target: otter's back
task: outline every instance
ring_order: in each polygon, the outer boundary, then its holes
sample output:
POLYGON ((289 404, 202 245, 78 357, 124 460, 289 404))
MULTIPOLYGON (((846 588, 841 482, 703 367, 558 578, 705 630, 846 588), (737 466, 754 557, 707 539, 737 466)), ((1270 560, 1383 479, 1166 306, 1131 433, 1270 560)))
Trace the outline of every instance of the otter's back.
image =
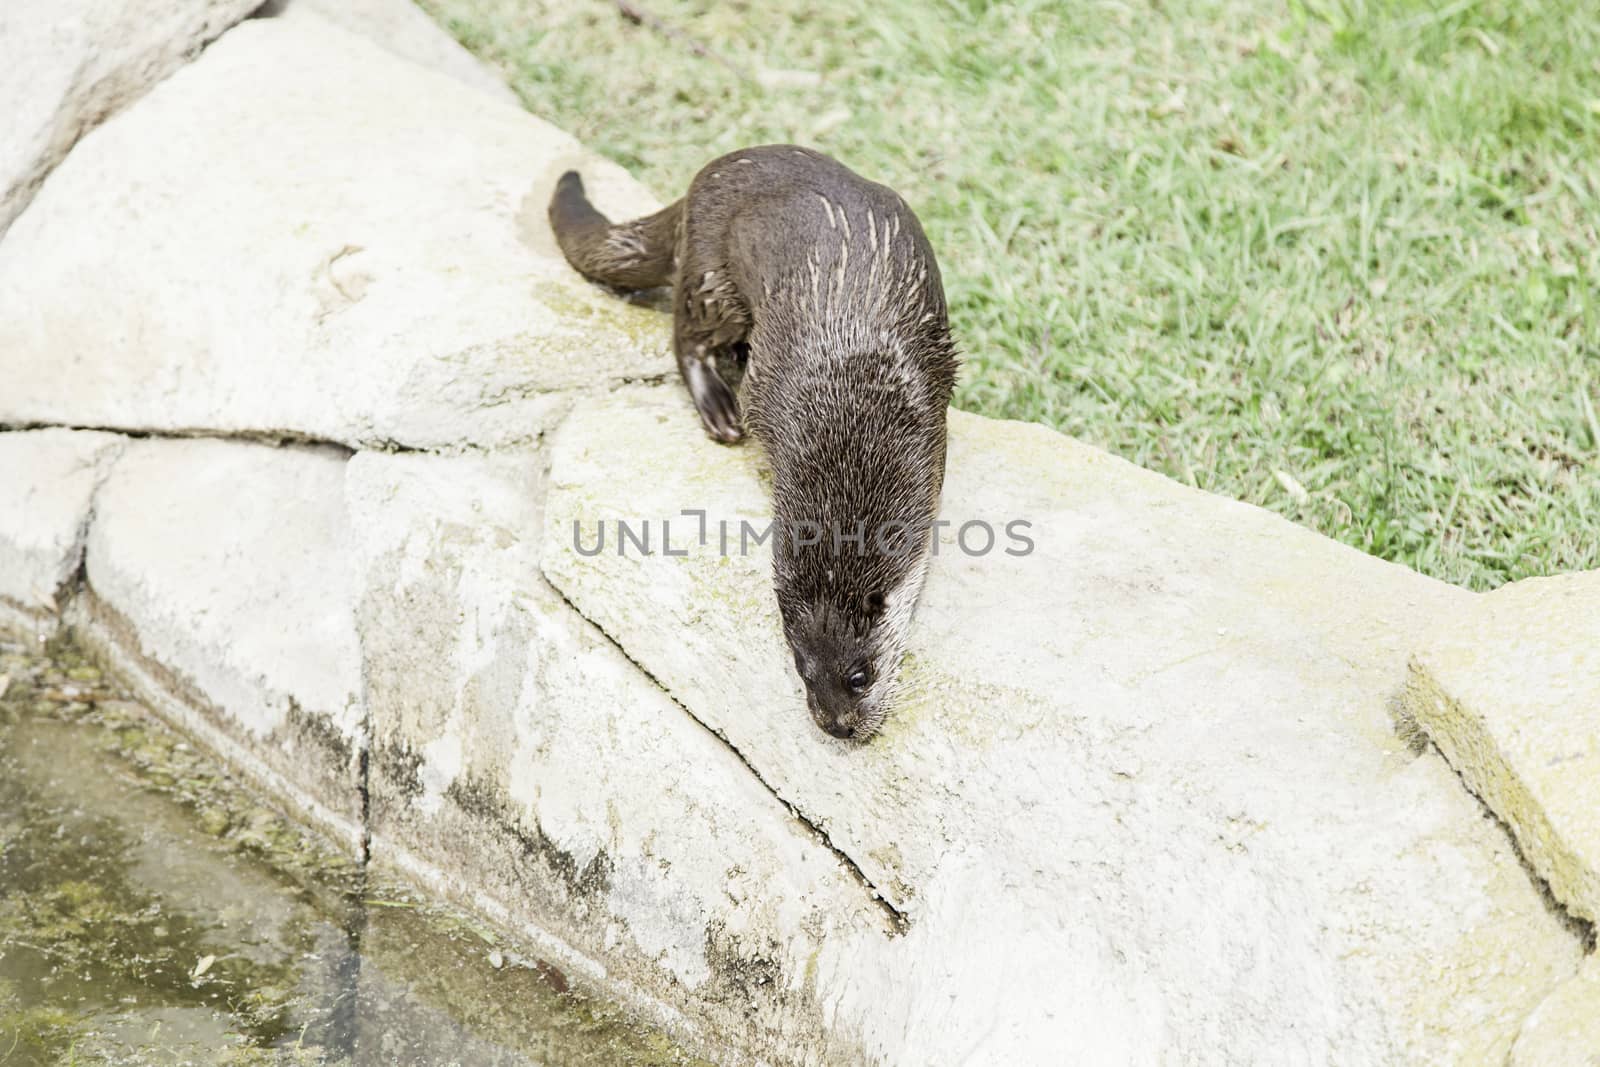
POLYGON ((735 152, 714 160, 696 175, 686 199, 686 235, 726 269, 757 317, 775 298, 802 305, 819 321, 840 314, 863 319, 888 310, 892 293, 896 319, 915 306, 919 315, 932 311, 943 321, 946 308, 934 255, 914 214, 894 190, 863 178, 831 157, 792 145, 767 145, 735 152))

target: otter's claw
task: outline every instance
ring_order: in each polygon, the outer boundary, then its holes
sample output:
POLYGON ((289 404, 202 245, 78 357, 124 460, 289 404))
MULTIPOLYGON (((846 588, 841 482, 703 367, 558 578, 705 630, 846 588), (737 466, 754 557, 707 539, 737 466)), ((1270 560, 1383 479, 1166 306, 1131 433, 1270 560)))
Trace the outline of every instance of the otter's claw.
POLYGON ((743 433, 736 399, 726 384, 708 364, 696 361, 689 363, 685 371, 686 383, 708 434, 713 439, 726 444, 736 443, 742 439, 743 433))

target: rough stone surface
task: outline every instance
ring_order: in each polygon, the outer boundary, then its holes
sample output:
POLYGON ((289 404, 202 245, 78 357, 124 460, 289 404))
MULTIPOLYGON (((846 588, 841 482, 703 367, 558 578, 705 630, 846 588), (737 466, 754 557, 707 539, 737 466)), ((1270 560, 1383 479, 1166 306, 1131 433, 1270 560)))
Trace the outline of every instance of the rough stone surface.
POLYGON ((364 589, 358 614, 373 735, 371 771, 372 862, 413 874, 533 937, 561 965, 606 985, 724 1056, 732 1048, 780 1062, 847 1063, 862 1059, 847 1034, 824 1029, 822 974, 853 954, 867 960, 892 944, 886 915, 830 851, 721 744, 564 602, 539 576, 541 462, 536 455, 449 458, 360 454, 350 462, 348 485, 352 529, 358 532, 364 589))
POLYGON ((258 11, 258 15, 276 18, 297 18, 308 13, 323 18, 369 39, 404 58, 449 75, 505 103, 520 107, 519 99, 497 72, 482 63, 410 0, 273 0, 258 11))
POLYGON ((57 618, 63 592, 79 568, 96 487, 124 440, 111 434, 51 429, 31 432, 0 433, 0 623, 28 631, 49 629, 57 618))
POLYGON ((1510 1061, 1511 1067, 1600 1067, 1600 956, 1591 955, 1578 975, 1560 986, 1527 1019, 1515 1044, 1510 1061))
POLYGON ((1259 510, 1187 489, 1037 427, 954 415, 944 516, 954 522, 1030 520, 1033 554, 966 556, 946 528, 919 613, 902 701, 881 737, 862 749, 828 741, 811 724, 776 621, 766 553, 719 558, 716 522, 768 514, 756 452, 707 442, 679 389, 637 389, 578 406, 555 438, 542 569, 560 590, 703 723, 729 741, 772 788, 819 826, 911 922, 894 949, 821 974, 832 1028, 855 1034, 874 1063, 1041 1062, 1070 1048, 1083 1061, 1498 1061, 1507 1055, 1521 1019, 1576 968, 1581 946, 1522 871, 1507 839, 1432 752, 1416 755, 1393 734, 1389 703, 1403 682, 1409 641, 1425 620, 1463 609, 1471 595, 1346 549, 1259 510), (686 559, 654 554, 573 551, 574 520, 591 548, 596 520, 677 518, 685 507, 708 510, 711 547, 694 550, 691 519, 672 528, 686 559))
POLYGON ((1600 570, 1577 574, 1521 581, 1476 598, 1461 610, 1444 617, 1427 634, 1413 660, 1404 706, 1473 790, 1512 830, 1525 856, 1565 907, 1590 922, 1600 921, 1600 570))
POLYGON ((361 797, 359 770, 365 735, 343 504, 344 452, 329 448, 275 448, 247 443, 197 440, 130 442, 99 491, 86 551, 89 592, 72 620, 163 711, 352 847, 360 841, 361 797))
POLYGON ((8 0, 0 8, 0 133, 0 236, 24 209, 47 174, 63 158, 83 133, 145 92, 199 48, 249 13, 257 0, 8 0))
POLYGON ((760 520, 767 511, 758 454, 705 443, 681 389, 662 386, 579 404, 548 450, 464 456, 392 455, 208 440, 128 442, 93 498, 85 591, 71 617, 167 716, 355 848, 368 829, 373 862, 406 873, 522 933, 561 968, 641 1007, 704 1050, 794 1064, 1057 1063, 1064 1049, 1087 1061, 1497 1062, 1572 1046, 1588 987, 1576 981, 1581 939, 1545 905, 1504 835, 1432 750, 1418 756, 1395 736, 1388 709, 1418 634, 1485 601, 1350 552, 1257 510, 1190 491, 1038 428, 954 415, 947 519, 1029 520, 1033 554, 968 556, 947 528, 919 618, 906 698, 882 737, 862 749, 830 742, 810 726, 775 625, 766 559, 700 553, 682 508, 706 508, 712 545, 720 518, 760 520), (577 554, 571 524, 610 519, 679 519, 671 539, 688 557, 629 553, 577 554))
MULTIPOLYGON (((0 508, 0 599, 43 612, 83 557, 88 581, 66 615, 164 715, 336 836, 523 933, 546 955, 721 1055, 804 1065, 1107 1062, 1559 1062, 1588 1045, 1594 977, 1579 935, 1523 870, 1511 841, 1438 754, 1397 738, 1394 722, 1420 721, 1506 823, 1570 910, 1585 915, 1594 861, 1568 802, 1593 785, 1594 732, 1568 716, 1553 748, 1546 712, 1592 703, 1593 654, 1516 589, 1480 599, 1341 547, 1259 510, 1192 491, 1040 428, 953 415, 946 519, 905 669, 905 693, 882 736, 862 748, 829 741, 810 724, 772 606, 768 551, 718 554, 719 525, 768 515, 759 452, 707 442, 681 388, 624 384, 670 374, 665 317, 586 286, 564 266, 542 219, 557 174, 579 165, 601 205, 622 216, 657 206, 635 183, 547 125, 467 85, 398 8, 323 9, 373 35, 364 41, 310 9, 245 24, 81 142, 0 245, 0 422, 239 434, 481 453, 436 456, 61 433, 0 435, 0 508), (617 519, 649 524, 652 550, 577 551, 617 519), (1414 708, 1422 678, 1448 709, 1432 718, 1414 708), (1571 762, 1589 775, 1557 798, 1571 762)), ((1590 585, 1573 601, 1595 621, 1590 585)))
POLYGON ((132 107, 86 136, 0 246, 0 423, 299 435, 348 443, 449 449, 530 441, 567 405, 569 392, 670 371, 665 317, 628 304, 583 282, 563 262, 544 221, 547 195, 563 169, 582 168, 601 205, 622 216, 658 206, 632 179, 548 124, 310 15, 246 21, 132 107))

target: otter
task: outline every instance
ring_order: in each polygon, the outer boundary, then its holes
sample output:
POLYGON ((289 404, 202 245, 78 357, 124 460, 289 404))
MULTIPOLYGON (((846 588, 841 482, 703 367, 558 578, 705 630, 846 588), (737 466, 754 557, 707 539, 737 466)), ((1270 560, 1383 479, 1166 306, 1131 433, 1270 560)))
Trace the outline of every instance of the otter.
POLYGON ((614 225, 589 202, 575 170, 561 175, 549 205, 549 221, 567 262, 589 279, 628 291, 673 284, 673 341, 677 364, 707 434, 720 443, 735 444, 747 433, 765 449, 772 473, 774 581, 782 625, 816 725, 834 738, 864 741, 881 727, 893 695, 913 609, 923 586, 945 467, 946 415, 958 364, 938 265, 918 219, 900 196, 819 152, 790 144, 746 148, 713 160, 695 175, 685 196, 654 215, 614 225), (718 366, 743 370, 737 399, 718 366))

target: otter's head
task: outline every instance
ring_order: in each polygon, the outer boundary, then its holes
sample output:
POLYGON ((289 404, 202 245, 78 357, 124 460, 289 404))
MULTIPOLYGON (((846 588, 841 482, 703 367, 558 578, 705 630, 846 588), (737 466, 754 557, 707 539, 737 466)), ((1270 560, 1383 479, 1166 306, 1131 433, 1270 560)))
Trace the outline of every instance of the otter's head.
MULTIPOLYGON (((943 327, 942 305, 926 338, 908 340, 888 332, 865 339, 807 332, 805 344, 748 389, 747 422, 769 455, 775 520, 774 578, 782 622, 813 720, 822 731, 837 738, 864 742, 882 726, 893 694, 914 608, 924 582, 944 475, 947 407, 954 370, 954 355, 943 327)), ((761 344, 776 351, 784 348, 783 337, 764 338, 761 344)))
POLYGON ((882 726, 894 690, 913 609, 926 573, 928 534, 924 531, 903 537, 903 558, 871 551, 858 556, 849 548, 838 554, 825 536, 820 544, 779 545, 776 554, 776 584, 784 631, 806 693, 808 710, 819 729, 836 738, 864 742, 882 726))

